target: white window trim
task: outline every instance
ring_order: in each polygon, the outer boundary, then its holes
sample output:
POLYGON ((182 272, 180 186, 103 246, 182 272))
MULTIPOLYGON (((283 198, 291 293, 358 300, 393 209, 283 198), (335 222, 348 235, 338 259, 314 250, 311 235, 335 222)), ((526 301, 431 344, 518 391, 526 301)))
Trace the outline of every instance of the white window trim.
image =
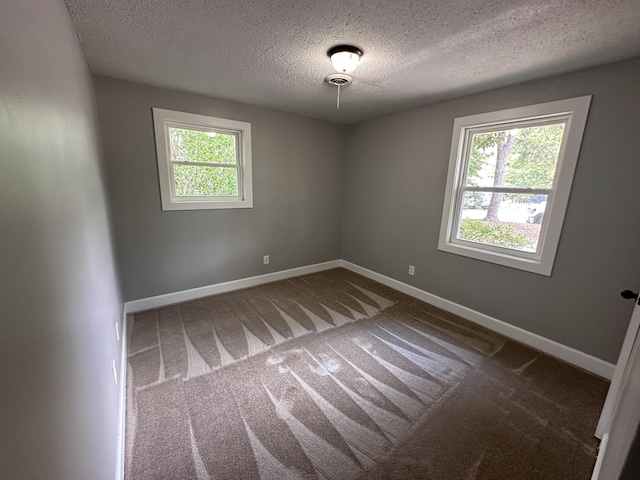
POLYGON ((551 275, 563 224, 591 100, 591 95, 575 98, 516 108, 456 118, 454 124, 447 182, 438 246, 438 250, 547 276, 551 275), (498 127, 503 123, 541 119, 546 117, 566 119, 566 125, 551 193, 548 198, 543 225, 540 233, 538 253, 518 252, 516 250, 463 241, 454 238, 459 214, 459 203, 462 197, 461 191, 466 169, 464 162, 469 130, 485 127, 498 127))
POLYGON ((166 211, 181 210, 253 208, 252 182, 251 123, 157 108, 152 108, 154 125, 162 209, 166 211), (169 127, 188 128, 196 130, 213 130, 237 135, 239 140, 237 145, 238 165, 238 196, 231 197, 215 196, 191 197, 176 197, 172 175, 169 140, 169 127))

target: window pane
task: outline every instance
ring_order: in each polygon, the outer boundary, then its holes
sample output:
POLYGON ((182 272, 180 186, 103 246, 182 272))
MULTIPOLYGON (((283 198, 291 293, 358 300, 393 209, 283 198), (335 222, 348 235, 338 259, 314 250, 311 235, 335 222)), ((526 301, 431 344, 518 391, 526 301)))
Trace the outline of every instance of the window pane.
POLYGON ((177 197, 186 196, 238 196, 238 192, 237 169, 229 167, 215 167, 199 166, 179 165, 173 164, 173 172, 175 184, 175 193, 177 197))
POLYGON ((488 245, 512 249, 525 252, 536 252, 547 201, 547 195, 513 194, 504 194, 468 191, 464 195, 456 239, 488 245))
POLYGON ((212 131, 206 132, 197 130, 193 130, 169 127, 171 155, 171 160, 180 162, 184 161, 189 162, 202 162, 228 164, 235 164, 237 156, 236 153, 236 135, 230 134, 220 133, 212 131))
POLYGON ((548 189, 552 186, 564 131, 565 124, 555 124, 514 129, 498 130, 490 132, 472 134, 471 151, 467 174, 466 186, 497 186, 548 189))

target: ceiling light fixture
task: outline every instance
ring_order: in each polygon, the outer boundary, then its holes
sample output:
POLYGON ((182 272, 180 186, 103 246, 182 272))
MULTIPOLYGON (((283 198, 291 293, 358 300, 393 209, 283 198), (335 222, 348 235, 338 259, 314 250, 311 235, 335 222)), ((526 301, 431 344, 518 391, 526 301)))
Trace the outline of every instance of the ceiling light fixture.
POLYGON ((333 66, 336 71, 344 73, 349 73, 355 70, 363 53, 359 48, 349 45, 338 45, 328 50, 327 54, 330 58, 333 66))

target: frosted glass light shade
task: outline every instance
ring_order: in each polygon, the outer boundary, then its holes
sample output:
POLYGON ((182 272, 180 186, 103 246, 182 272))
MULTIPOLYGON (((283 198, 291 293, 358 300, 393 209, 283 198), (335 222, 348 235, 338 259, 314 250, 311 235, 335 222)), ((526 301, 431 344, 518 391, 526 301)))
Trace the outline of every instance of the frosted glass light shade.
POLYGON ((334 68, 337 71, 345 73, 349 73, 355 70, 358 64, 360 57, 358 54, 345 51, 344 51, 333 54, 331 57, 331 61, 334 68))
POLYGON ((355 70, 362 55, 362 51, 358 48, 350 45, 340 45, 330 49, 327 53, 331 60, 333 66, 336 71, 343 73, 349 73, 355 70))

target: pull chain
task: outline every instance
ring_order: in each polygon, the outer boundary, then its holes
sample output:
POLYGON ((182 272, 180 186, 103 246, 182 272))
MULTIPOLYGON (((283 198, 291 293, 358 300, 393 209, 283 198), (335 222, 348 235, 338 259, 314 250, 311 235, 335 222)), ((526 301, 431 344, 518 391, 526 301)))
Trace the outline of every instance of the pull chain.
POLYGON ((340 110, 340 96, 342 88, 347 86, 352 83, 353 79, 347 75, 339 74, 337 73, 329 75, 325 78, 325 82, 332 86, 337 87, 337 91, 336 108, 340 110))

